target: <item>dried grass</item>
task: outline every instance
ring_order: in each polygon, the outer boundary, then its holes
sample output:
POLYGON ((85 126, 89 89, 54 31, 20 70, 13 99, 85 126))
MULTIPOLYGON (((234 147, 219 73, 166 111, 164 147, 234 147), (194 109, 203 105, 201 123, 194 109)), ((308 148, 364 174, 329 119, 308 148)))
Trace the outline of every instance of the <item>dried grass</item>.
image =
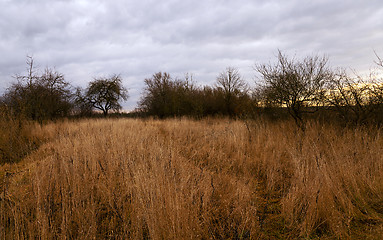
POLYGON ((105 120, 86 120, 48 124, 37 131, 40 136, 50 140, 19 164, 0 166, 0 174, 7 167, 8 176, 3 178, 0 205, 1 211, 0 238, 9 239, 39 238, 46 239, 64 238, 81 239, 251 239, 322 238, 363 238, 380 239, 383 235, 382 227, 383 213, 383 139, 382 130, 370 128, 342 129, 310 122, 305 132, 298 130, 289 122, 272 123, 261 121, 247 122, 247 127, 242 121, 207 119, 199 122, 185 119, 160 121, 154 120, 110 119, 105 120))

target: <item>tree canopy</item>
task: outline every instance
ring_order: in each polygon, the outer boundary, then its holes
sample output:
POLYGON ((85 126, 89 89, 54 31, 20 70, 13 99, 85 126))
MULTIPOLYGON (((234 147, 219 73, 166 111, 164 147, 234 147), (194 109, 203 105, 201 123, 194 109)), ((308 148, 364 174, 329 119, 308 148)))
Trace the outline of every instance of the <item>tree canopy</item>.
POLYGON ((118 111, 122 109, 120 102, 122 100, 127 100, 128 96, 128 92, 123 86, 121 77, 118 75, 114 75, 109 78, 97 78, 93 80, 95 81, 90 82, 86 90, 85 95, 86 100, 90 103, 92 107, 102 111, 105 116, 108 115, 109 111, 112 110, 118 111))

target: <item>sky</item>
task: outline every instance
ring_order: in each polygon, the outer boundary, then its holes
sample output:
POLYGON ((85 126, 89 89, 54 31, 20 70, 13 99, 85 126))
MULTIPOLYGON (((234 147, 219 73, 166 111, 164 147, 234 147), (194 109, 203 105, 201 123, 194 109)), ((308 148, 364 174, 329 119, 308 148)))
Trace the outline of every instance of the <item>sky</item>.
POLYGON ((217 76, 229 66, 237 68, 250 85, 257 81, 254 64, 274 62, 279 50, 290 56, 303 57, 310 55, 325 55, 329 57, 329 64, 335 68, 339 67, 351 69, 363 73, 374 67, 375 53, 383 57, 383 0, 315 0, 311 1, 295 0, 206 0, 202 1, 182 0, 104 0, 0 0, 0 95, 15 81, 13 75, 26 73, 26 55, 33 56, 36 66, 42 70, 47 67, 55 68, 59 72, 64 74, 66 80, 74 86, 86 87, 89 82, 98 77, 108 77, 114 74, 121 74, 124 86, 128 89, 130 97, 123 105, 125 110, 131 110, 136 107, 143 90, 145 79, 160 71, 170 73, 173 78, 181 78, 187 73, 193 74, 195 82, 200 85, 213 85, 217 76))

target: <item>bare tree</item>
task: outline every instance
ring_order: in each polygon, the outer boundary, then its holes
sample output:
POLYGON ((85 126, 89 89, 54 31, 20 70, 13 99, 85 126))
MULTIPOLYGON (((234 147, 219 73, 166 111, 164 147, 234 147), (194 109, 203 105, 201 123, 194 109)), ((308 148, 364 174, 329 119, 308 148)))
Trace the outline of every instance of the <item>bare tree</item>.
MULTIPOLYGON (((337 112, 346 122, 350 122, 356 124, 370 123, 373 122, 378 123, 382 120, 383 102, 383 84, 382 80, 379 76, 379 69, 371 71, 369 76, 361 76, 354 72, 355 76, 351 77, 343 70, 339 71, 330 82, 329 89, 326 99, 329 106, 333 107, 337 112)), ((376 65, 381 68, 383 67, 383 61, 376 52, 375 53, 377 60, 375 60, 376 65)))
POLYGON ((303 114, 316 111, 323 102, 323 98, 325 90, 325 84, 331 79, 333 74, 327 66, 328 58, 324 56, 323 57, 315 56, 308 56, 302 60, 298 60, 294 58, 289 58, 280 51, 278 51, 277 64, 260 64, 255 66, 255 70, 262 76, 263 83, 262 84, 268 101, 273 102, 281 106, 287 107, 289 113, 293 118, 298 126, 304 128, 303 114))
POLYGON ((243 79, 238 70, 238 69, 231 67, 227 67, 225 71, 221 72, 218 76, 216 80, 216 86, 218 89, 222 89, 224 94, 224 99, 227 113, 232 117, 235 113, 234 107, 236 99, 236 98, 247 92, 247 85, 245 81, 243 79))
POLYGON ((146 78, 144 81, 146 86, 144 90, 143 95, 140 100, 139 105, 141 109, 145 112, 150 115, 155 115, 162 118, 168 116, 172 112, 170 109, 172 104, 171 103, 172 99, 171 92, 173 81, 169 73, 163 72, 165 73, 160 72, 153 74, 152 78, 146 78))
POLYGON ((147 114, 156 116, 161 118, 185 115, 190 115, 193 111, 193 102, 191 98, 192 93, 196 90, 193 82, 192 75, 186 74, 184 80, 171 77, 169 73, 156 72, 151 78, 145 79, 145 88, 139 104, 141 109, 147 114))
POLYGON ((364 80, 364 78, 357 76, 353 78, 347 75, 344 70, 334 76, 334 77, 329 84, 329 90, 326 97, 329 106, 332 106, 343 119, 347 122, 352 122, 356 124, 365 123, 372 120, 373 116, 378 109, 380 102, 379 95, 375 94, 378 89, 379 85, 373 82, 364 80))
POLYGON ((88 87, 85 94, 87 100, 93 107, 102 111, 105 117, 107 116, 110 110, 119 111, 122 107, 119 102, 119 101, 123 100, 127 100, 128 96, 127 90, 123 86, 121 77, 118 75, 114 75, 109 78, 97 78, 93 81, 89 83, 88 87))

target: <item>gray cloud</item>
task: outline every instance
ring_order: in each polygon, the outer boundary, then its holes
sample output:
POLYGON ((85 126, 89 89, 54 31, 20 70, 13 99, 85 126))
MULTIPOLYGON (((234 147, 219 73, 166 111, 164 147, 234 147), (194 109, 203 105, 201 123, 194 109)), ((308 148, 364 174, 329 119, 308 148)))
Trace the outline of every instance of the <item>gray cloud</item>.
POLYGON ((109 1, 93 0, 52 1, 44 0, 32 1, 22 0, 14 1, 0 0, 0 94, 13 80, 12 75, 25 71, 25 56, 31 53, 41 68, 54 65, 73 85, 84 87, 94 77, 120 73, 130 91, 131 98, 125 105, 129 110, 135 106, 143 87, 143 80, 158 71, 168 71, 174 76, 182 77, 185 72, 193 72, 199 84, 211 84, 217 75, 228 66, 238 67, 246 79, 252 81, 254 74, 252 67, 254 63, 273 61, 277 49, 299 56, 316 53, 329 55, 333 66, 352 67, 361 71, 367 71, 373 64, 375 50, 383 56, 383 47, 381 43, 383 39, 383 3, 379 0, 349 1, 345 0, 333 1, 296 1, 209 0, 205 1, 177 0, 156 1, 152 0, 133 1, 113 0, 109 1))

